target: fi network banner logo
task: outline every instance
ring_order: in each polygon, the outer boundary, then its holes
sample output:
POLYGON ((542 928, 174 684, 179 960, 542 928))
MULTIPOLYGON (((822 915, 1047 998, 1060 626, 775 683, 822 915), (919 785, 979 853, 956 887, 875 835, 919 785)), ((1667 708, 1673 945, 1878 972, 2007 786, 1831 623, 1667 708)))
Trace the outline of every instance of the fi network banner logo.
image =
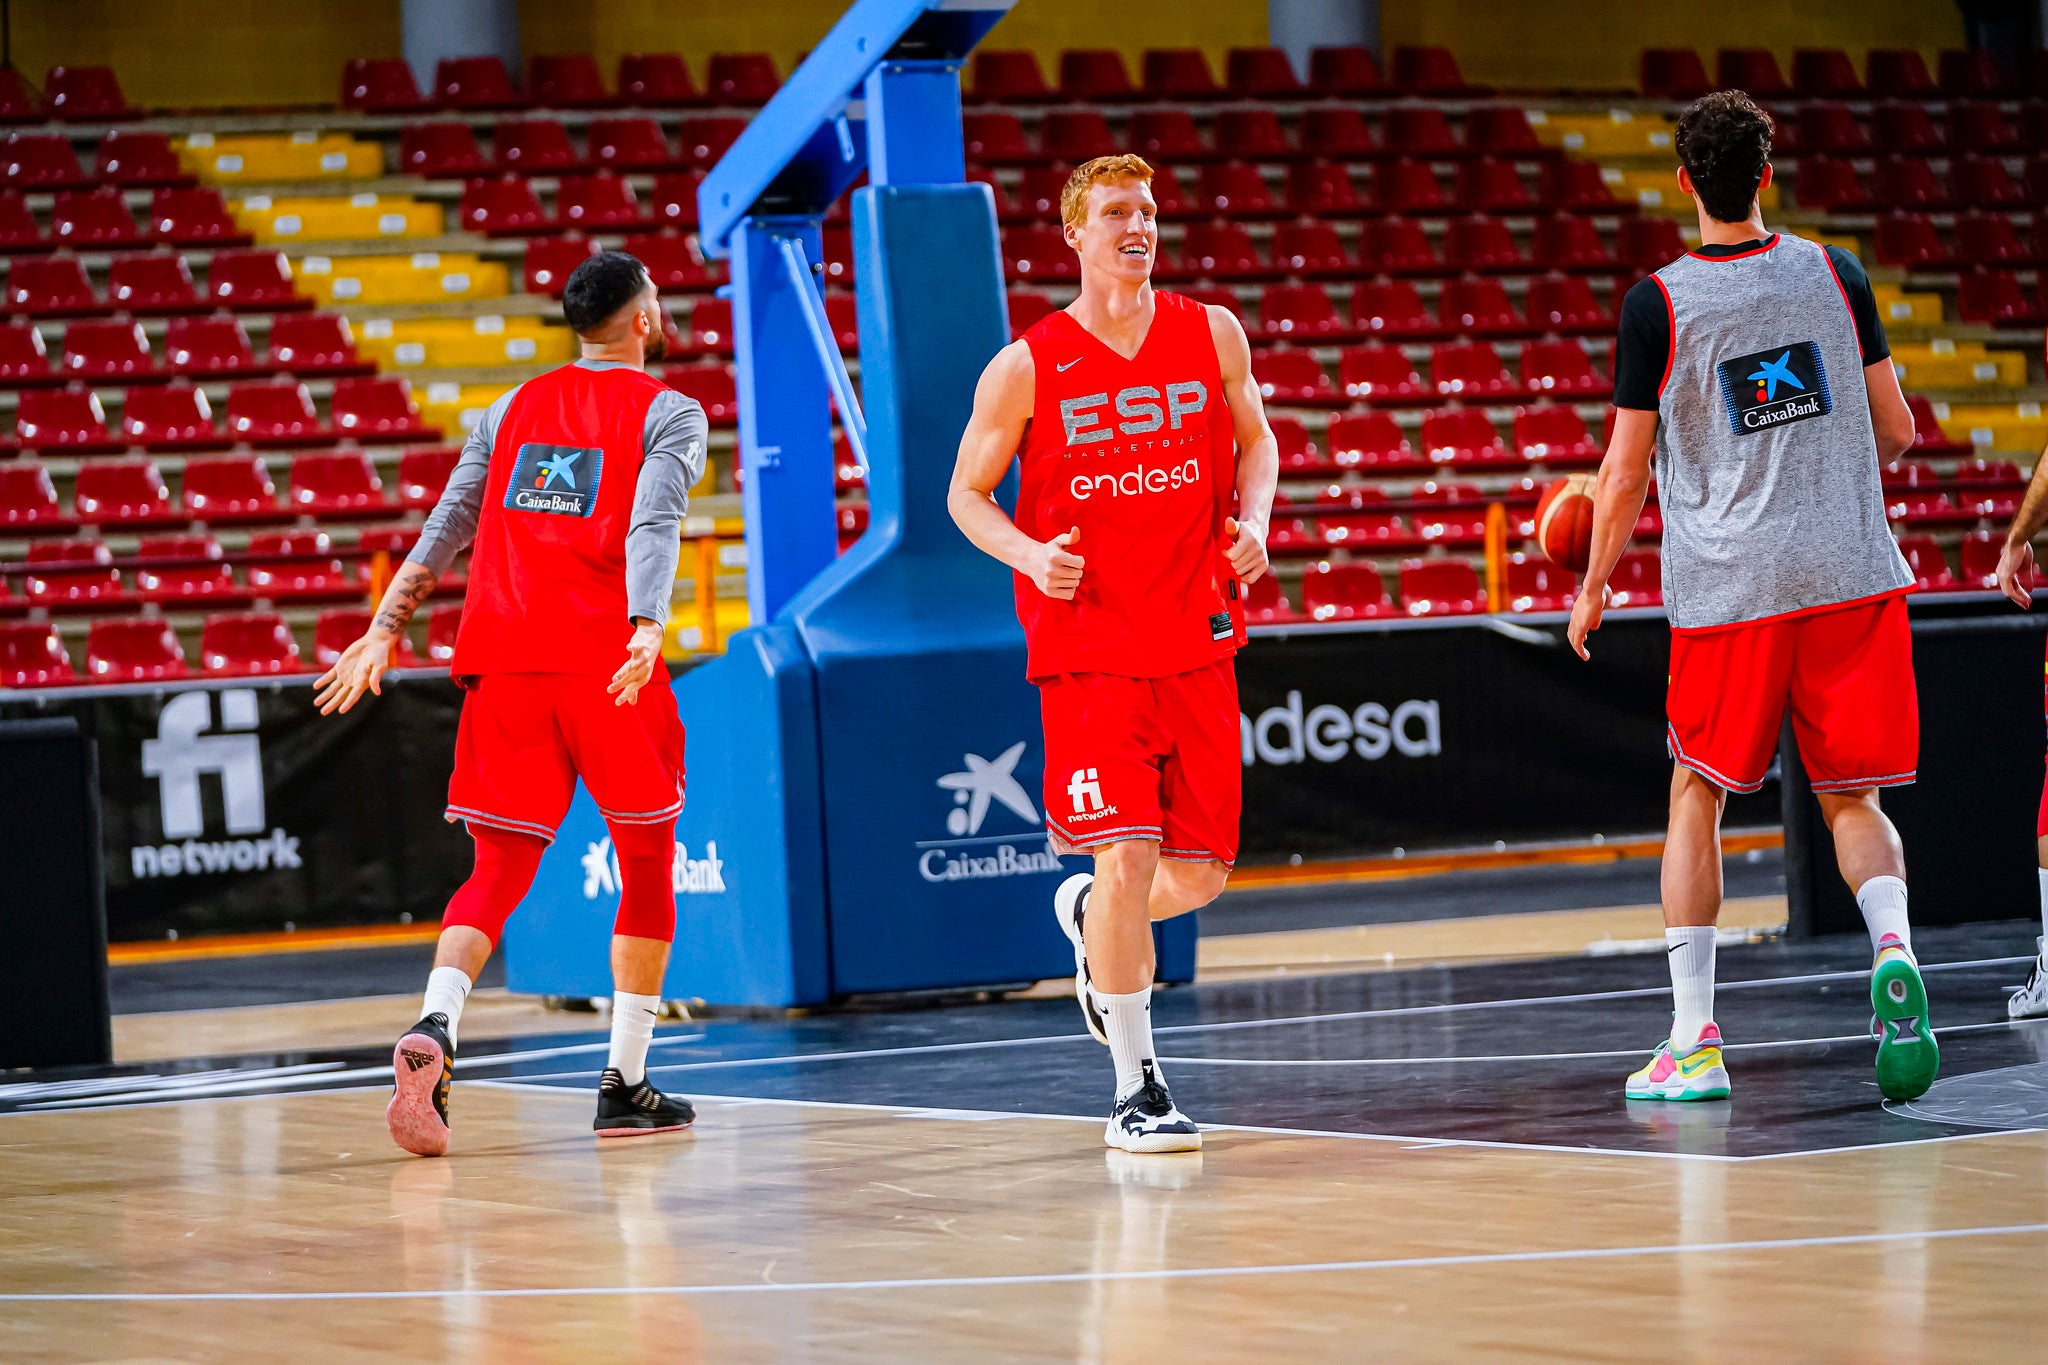
POLYGON ((261 835, 267 825, 256 693, 246 688, 218 692, 219 733, 206 733, 213 725, 213 693, 199 689, 172 696, 160 713, 157 737, 142 742, 140 763, 145 776, 157 778, 164 844, 131 849, 131 871, 136 879, 300 867, 299 839, 274 828, 264 837, 207 841, 201 778, 218 778, 227 835, 261 835))

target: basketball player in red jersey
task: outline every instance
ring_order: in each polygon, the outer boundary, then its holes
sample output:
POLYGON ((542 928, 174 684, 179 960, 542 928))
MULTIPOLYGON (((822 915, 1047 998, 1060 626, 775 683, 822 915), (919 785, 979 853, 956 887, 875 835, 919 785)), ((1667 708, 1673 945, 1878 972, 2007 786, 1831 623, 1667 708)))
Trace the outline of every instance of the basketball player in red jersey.
POLYGON ((1065 239, 1080 257, 1080 296, 997 354, 981 377, 948 498, 953 517, 975 545, 1013 569, 1031 680, 1040 688, 1046 749, 1044 798, 1050 835, 1062 852, 1093 855, 1096 872, 1067 879, 1054 908, 1076 951, 1077 991, 1090 1031, 1112 1049, 1118 1088, 1105 1142, 1133 1153, 1199 1149, 1200 1132, 1171 1101, 1152 1049, 1149 1004, 1154 965, 1151 923, 1200 908, 1221 893, 1237 854, 1242 760, 1233 655, 1242 637, 1241 586, 1268 570, 1264 541, 1278 474, 1277 443, 1267 424, 1241 323, 1231 312, 1151 287, 1158 237, 1149 165, 1130 155, 1098 158, 1076 168, 1061 197, 1065 239), (1014 457, 1022 461, 1015 521, 992 496, 1014 457))
POLYGON ((615 982, 610 1049, 593 1128, 602 1136, 674 1130, 693 1122, 692 1106, 649 1085, 644 1069, 674 928, 673 829, 682 804, 684 733, 667 679, 657 673, 688 492, 704 469, 706 424, 701 407, 645 372, 646 361, 660 357, 665 329, 656 290, 642 264, 625 253, 603 252, 578 266, 566 284, 563 315, 581 342, 581 359, 518 386, 488 408, 368 630, 315 685, 322 713, 346 712, 368 691, 379 692, 394 642, 463 547, 475 545, 451 672, 465 689, 446 819, 465 822, 476 846, 474 871, 448 904, 420 1020, 394 1048, 395 1092, 386 1114, 392 1138, 410 1153, 441 1156, 449 1146, 448 1100, 462 1006, 511 912, 524 897, 581 778, 607 821, 623 884, 611 955, 615 982))

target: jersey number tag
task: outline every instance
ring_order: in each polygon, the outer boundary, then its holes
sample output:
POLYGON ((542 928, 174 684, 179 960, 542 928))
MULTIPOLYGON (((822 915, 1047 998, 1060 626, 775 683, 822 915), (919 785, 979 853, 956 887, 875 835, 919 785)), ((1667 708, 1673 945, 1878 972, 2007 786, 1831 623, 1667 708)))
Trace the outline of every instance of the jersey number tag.
POLYGON ((1833 406, 1818 343, 1806 341, 1721 361, 1716 370, 1735 435, 1754 433, 1828 414, 1833 406))
POLYGON ((593 516, 603 457, 603 450, 530 442, 519 447, 504 503, 506 509, 585 518, 593 516))

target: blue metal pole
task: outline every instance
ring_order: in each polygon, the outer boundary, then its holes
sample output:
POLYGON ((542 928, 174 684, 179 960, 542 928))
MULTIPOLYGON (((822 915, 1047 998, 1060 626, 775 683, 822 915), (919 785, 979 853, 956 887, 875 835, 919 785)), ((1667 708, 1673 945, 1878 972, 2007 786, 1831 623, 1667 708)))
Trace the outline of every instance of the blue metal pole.
POLYGON ((804 318, 823 370, 839 407, 848 443, 864 475, 869 471, 865 420, 843 356, 833 336, 801 242, 791 237, 780 237, 778 241, 791 284, 802 305, 804 318))

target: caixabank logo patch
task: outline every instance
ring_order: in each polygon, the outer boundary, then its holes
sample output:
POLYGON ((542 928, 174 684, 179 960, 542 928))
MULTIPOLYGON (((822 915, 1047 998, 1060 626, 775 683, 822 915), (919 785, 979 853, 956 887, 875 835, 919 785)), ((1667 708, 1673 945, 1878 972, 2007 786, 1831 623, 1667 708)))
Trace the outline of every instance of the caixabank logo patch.
POLYGON ((593 514, 603 455, 602 449, 570 447, 530 441, 519 448, 504 502, 506 509, 587 518, 593 514))
POLYGON ((1721 361, 1716 369, 1735 435, 1762 431, 1828 414, 1833 406, 1818 343, 1806 341, 1721 361))

